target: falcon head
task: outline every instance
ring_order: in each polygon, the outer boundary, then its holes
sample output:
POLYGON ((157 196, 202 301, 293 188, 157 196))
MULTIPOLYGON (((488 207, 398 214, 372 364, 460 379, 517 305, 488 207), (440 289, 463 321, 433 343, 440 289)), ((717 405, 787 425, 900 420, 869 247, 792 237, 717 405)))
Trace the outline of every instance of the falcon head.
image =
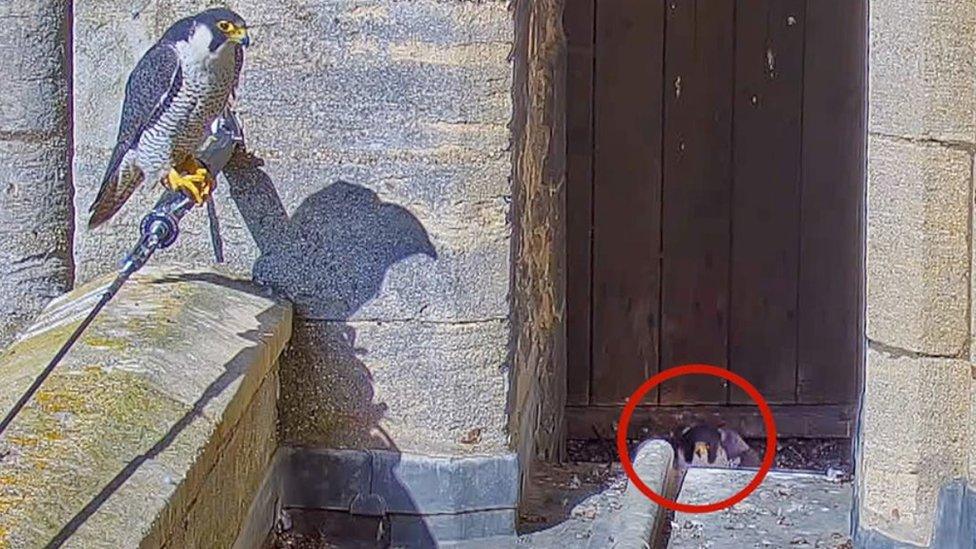
POLYGON ((697 425, 683 430, 680 436, 678 446, 685 462, 689 464, 714 465, 719 458, 724 456, 724 448, 722 448, 722 437, 720 431, 713 427, 705 425, 697 425))
POLYGON ((224 8, 212 8, 195 15, 186 18, 173 25, 163 38, 173 42, 185 40, 195 42, 202 38, 210 52, 216 52, 226 45, 230 45, 246 47, 251 43, 246 22, 241 16, 231 10, 224 8))
POLYGON ((758 467, 762 462, 756 453, 735 430, 727 428, 700 424, 685 428, 679 433, 673 434, 670 440, 676 454, 675 463, 676 467, 681 468, 704 466, 709 467, 758 467))

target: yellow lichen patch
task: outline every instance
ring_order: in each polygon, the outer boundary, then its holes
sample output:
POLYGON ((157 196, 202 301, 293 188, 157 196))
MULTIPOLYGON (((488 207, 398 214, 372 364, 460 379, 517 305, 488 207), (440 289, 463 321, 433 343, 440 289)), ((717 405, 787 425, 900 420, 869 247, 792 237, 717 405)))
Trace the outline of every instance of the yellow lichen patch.
POLYGON ((9 533, 8 529, 0 525, 0 549, 7 549, 11 547, 8 540, 9 533))
POLYGON ((113 338, 90 336, 83 340, 84 344, 92 347, 120 351, 124 351, 129 349, 129 344, 125 341, 119 338, 113 338))
POLYGON ((18 460, 4 465, 4 483, 0 487, 0 501, 5 501, 6 511, 0 513, 0 524, 11 532, 36 531, 39 526, 63 524, 70 516, 71 510, 80 506, 124 468, 125 464, 160 440, 185 411, 185 406, 161 396, 144 377, 120 370, 107 371, 91 367, 71 369, 68 363, 65 370, 57 371, 48 379, 34 406, 25 408, 6 437, 7 442, 17 447, 18 460), (68 410, 74 416, 69 428, 63 425, 55 413, 68 410), (2 498, 11 495, 16 490, 17 498, 2 498))
POLYGON ((11 444, 22 447, 27 448, 31 448, 35 447, 39 444, 39 440, 35 437, 31 436, 20 436, 13 435, 6 438, 11 444))
POLYGON ((49 390, 40 390, 35 396, 35 400, 42 410, 46 413, 51 414, 63 412, 83 412, 87 403, 86 397, 81 394, 74 394, 66 392, 57 392, 49 390))
POLYGON ((18 496, 4 495, 0 492, 0 515, 6 514, 16 503, 20 502, 23 498, 18 496))

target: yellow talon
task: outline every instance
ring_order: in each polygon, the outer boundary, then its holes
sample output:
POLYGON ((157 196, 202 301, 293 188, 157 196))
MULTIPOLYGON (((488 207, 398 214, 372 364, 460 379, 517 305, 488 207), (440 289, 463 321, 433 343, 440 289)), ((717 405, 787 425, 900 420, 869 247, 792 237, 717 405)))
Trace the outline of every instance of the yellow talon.
POLYGON ((213 187, 213 180, 207 169, 194 162, 190 161, 184 167, 188 168, 185 173, 181 173, 175 169, 171 169, 167 178, 169 187, 175 191, 185 191, 194 201, 196 205, 202 205, 209 196, 213 187))

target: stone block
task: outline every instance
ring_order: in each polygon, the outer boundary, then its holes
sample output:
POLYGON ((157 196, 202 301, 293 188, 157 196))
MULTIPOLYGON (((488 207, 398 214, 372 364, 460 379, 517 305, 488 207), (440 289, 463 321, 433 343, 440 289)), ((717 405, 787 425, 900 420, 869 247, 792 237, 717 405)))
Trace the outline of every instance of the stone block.
POLYGON ((869 128, 871 132, 906 137, 972 143, 976 137, 976 81, 972 76, 976 68, 976 6, 968 0, 881 0, 871 2, 870 39, 870 77, 869 128))
POLYGON ((419 516, 415 515, 390 515, 391 540, 394 546, 434 546, 439 547, 446 543, 467 541, 498 536, 512 536, 517 522, 517 511, 513 509, 497 509, 460 514, 419 516), (423 541, 434 541, 433 545, 422 545, 423 541))
MULTIPOLYGON (((279 388, 273 366, 291 334, 291 307, 264 296, 258 287, 215 273, 150 268, 131 279, 106 307, 0 439, 0 546, 24 546, 57 538, 68 546, 134 546, 147 539, 159 542, 178 532, 193 532, 183 524, 192 515, 209 516, 206 528, 213 528, 215 513, 200 502, 220 504, 235 532, 276 445, 276 396, 279 388)), ((100 279, 52 302, 33 327, 0 357, 0 413, 5 414, 85 315, 109 280, 100 279)))
POLYGON ((71 140, 67 133, 69 117, 70 64, 64 39, 70 25, 70 6, 66 0, 22 0, 0 4, 0 123, 0 348, 8 345, 22 329, 27 328, 52 298, 70 289, 73 282, 73 260, 71 254, 71 193, 70 166, 71 140))
MULTIPOLYGON (((970 400, 968 417, 966 423, 968 427, 967 435, 968 435, 967 443, 968 447, 969 463, 967 478, 973 480, 976 484, 976 383, 970 382, 969 387, 970 400)), ((976 380, 976 366, 971 359, 971 377, 976 380)))
POLYGON ((962 356, 969 343, 969 239, 971 154, 935 144, 924 144, 874 136, 869 141, 869 180, 867 230, 867 329, 869 338, 887 345, 930 355, 962 356))
POLYGON ((946 483, 967 473, 969 446, 969 400, 971 375, 969 361, 932 358, 894 357, 872 349, 868 352, 861 437, 864 444, 859 459, 859 473, 865 495, 862 505, 861 527, 889 535, 904 536, 911 532, 919 533, 912 540, 924 540, 930 535, 939 491, 946 483))
POLYGON ((477 457, 468 457, 456 459, 437 458, 410 454, 406 455, 387 451, 372 451, 373 467, 372 491, 383 496, 389 513, 423 515, 446 514, 457 514, 490 509, 514 509, 518 504, 519 481, 519 467, 517 458, 513 455, 477 457))
POLYGON ((325 529, 352 540, 354 530, 361 535, 378 522, 364 518, 378 519, 387 526, 395 546, 435 546, 453 541, 514 534, 520 477, 517 458, 513 454, 459 457, 434 457, 389 451, 313 449, 286 446, 282 449, 273 475, 284 478, 280 499, 282 508, 299 522, 297 527, 300 531, 309 521, 318 522, 316 529, 325 529))
POLYGON ((283 358, 281 409, 283 441, 291 444, 380 449, 396 448, 403 452, 432 455, 497 453, 507 450, 506 403, 508 387, 508 322, 499 320, 459 324, 416 322, 297 322, 294 343, 283 358))
POLYGON ((280 451, 283 483, 282 487, 285 505, 304 508, 349 511, 352 503, 359 494, 370 494, 372 480, 371 459, 368 453, 358 450, 323 450, 283 447, 280 451))
POLYGON ((265 476, 277 446, 276 429, 277 416, 275 412, 277 391, 277 379, 273 374, 265 382, 223 448, 218 461, 198 488, 183 520, 170 525, 170 529, 161 536, 173 547, 231 547, 241 530, 252 500, 265 476))
MULTIPOLYGON (((917 497, 919 489, 919 478, 918 474, 876 469, 864 469, 862 481, 863 485, 861 509, 859 513, 859 528, 881 532, 887 537, 905 542, 923 542, 931 528, 931 524, 925 525, 920 529, 917 525, 920 518, 917 497)), ((934 508, 927 514, 930 519, 934 508)))

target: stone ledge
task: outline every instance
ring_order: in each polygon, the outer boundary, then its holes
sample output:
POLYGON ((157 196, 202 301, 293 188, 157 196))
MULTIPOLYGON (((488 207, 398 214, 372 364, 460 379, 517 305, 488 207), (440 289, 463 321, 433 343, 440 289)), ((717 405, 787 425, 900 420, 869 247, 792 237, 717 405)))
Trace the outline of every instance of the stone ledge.
MULTIPOLYGON (((274 452, 277 384, 277 359, 291 335, 291 308, 249 285, 214 272, 183 272, 173 269, 148 269, 132 279, 103 311, 0 439, 0 548, 33 547, 55 539, 68 546, 158 546, 214 542, 237 532, 244 512, 228 513, 228 509, 247 508, 274 452)), ((0 359, 0 414, 9 409, 87 312, 111 278, 102 278, 52 302, 32 329, 10 347, 0 359)))
POLYGON ((347 537, 353 532, 370 540, 375 536, 396 546, 417 544, 441 544, 503 536, 514 539, 519 491, 519 466, 515 454, 486 456, 434 457, 379 450, 341 450, 282 447, 268 478, 275 479, 265 485, 280 487, 279 505, 299 531, 314 523, 315 528, 329 527, 347 537))
POLYGON ((423 515, 464 513, 517 508, 519 469, 517 458, 512 454, 450 458, 405 454, 380 450, 323 450, 285 447, 281 449, 284 483, 282 501, 285 506, 349 511, 359 496, 377 495, 383 499, 383 513, 423 515))
MULTIPOLYGON (((624 547, 657 547, 662 539, 668 518, 667 510, 652 501, 638 489, 634 483, 629 481, 622 500, 622 509, 609 520, 606 536, 594 535, 590 540, 588 547, 592 549, 609 546, 624 547)), ((674 451, 669 443, 660 439, 645 441, 634 453, 633 462, 635 473, 650 489, 668 499, 674 499, 677 494, 678 475, 673 467, 674 451)))

